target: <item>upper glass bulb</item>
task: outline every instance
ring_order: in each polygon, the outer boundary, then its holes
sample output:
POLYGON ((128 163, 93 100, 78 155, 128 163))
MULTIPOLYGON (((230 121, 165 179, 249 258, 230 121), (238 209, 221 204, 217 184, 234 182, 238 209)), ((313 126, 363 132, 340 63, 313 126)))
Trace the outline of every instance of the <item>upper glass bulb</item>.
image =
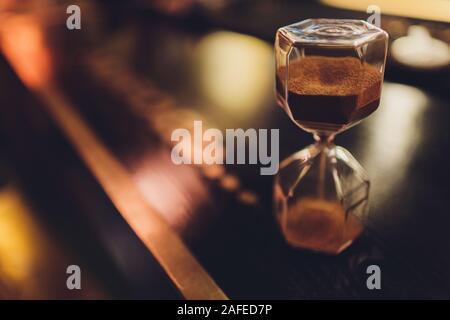
POLYGON ((278 29, 275 42, 276 62, 276 87, 278 103, 287 113, 296 124, 306 131, 323 136, 330 136, 342 131, 355 124, 375 111, 379 104, 386 56, 388 35, 385 31, 364 21, 343 19, 310 19, 278 29))

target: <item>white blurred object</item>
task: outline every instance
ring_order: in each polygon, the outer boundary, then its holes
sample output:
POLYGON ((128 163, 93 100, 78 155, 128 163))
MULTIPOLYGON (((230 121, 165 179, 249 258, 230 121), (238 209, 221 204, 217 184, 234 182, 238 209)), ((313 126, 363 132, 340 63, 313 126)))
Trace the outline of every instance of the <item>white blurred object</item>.
POLYGON ((398 62, 411 67, 422 69, 433 69, 445 67, 450 64, 450 48, 446 43, 431 36, 426 28, 421 26, 410 26, 408 30, 408 35, 400 38, 394 41, 391 46, 391 51, 392 55, 398 62))

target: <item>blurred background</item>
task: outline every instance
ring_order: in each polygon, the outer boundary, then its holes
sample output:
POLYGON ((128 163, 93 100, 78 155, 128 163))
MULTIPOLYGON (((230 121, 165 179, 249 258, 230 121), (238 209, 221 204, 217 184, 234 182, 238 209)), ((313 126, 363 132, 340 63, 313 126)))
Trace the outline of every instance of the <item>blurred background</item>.
MULTIPOLYGON (((447 161, 450 155, 450 0, 293 1, 283 0, 169 0, 97 1, 0 0, 0 299, 88 299, 121 298, 181 299, 187 297, 177 284, 179 274, 196 283, 211 283, 191 269, 172 274, 171 261, 152 251, 139 237, 141 231, 166 224, 181 238, 187 253, 229 298, 270 299, 355 298, 450 298, 450 253, 449 216, 450 174, 447 161), (371 179, 369 228, 361 239, 337 258, 292 249, 283 241, 272 215, 272 177, 259 175, 258 165, 174 166, 170 159, 171 133, 174 128, 191 128, 194 120, 203 120, 204 126, 218 128, 280 128, 280 160, 312 142, 311 137, 297 128, 275 103, 273 41, 277 28, 309 18, 345 18, 369 20, 380 10, 381 27, 390 34, 389 48, 381 106, 368 120, 337 137, 337 143, 349 149, 366 169, 371 179), (151 207, 162 222, 150 214, 134 224, 127 219, 125 206, 143 202, 151 207), (371 291, 366 289, 367 265, 380 264, 383 274, 383 290, 371 291), (72 263, 81 266, 83 290, 66 289, 66 267, 72 263), (75 4, 81 9, 81 29, 67 29, 67 6, 75 4), (127 196, 125 181, 139 192, 139 200, 127 196), (109 152, 104 163, 95 157, 105 148, 109 152), (85 133, 87 127, 97 138, 85 133)), ((171 246, 171 232, 161 233, 157 248, 165 253, 171 246)))

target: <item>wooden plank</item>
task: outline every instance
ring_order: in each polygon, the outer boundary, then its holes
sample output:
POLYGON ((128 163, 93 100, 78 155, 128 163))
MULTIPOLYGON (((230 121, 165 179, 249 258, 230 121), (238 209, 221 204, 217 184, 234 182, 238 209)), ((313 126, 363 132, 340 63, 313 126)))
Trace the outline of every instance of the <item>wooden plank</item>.
POLYGON ((156 258, 183 296, 187 299, 226 299, 228 298, 191 253, 179 236, 155 210, 149 206, 138 189, 127 170, 103 144, 96 136, 62 94, 51 87, 41 88, 35 91, 42 100, 55 121, 73 145, 123 217, 134 231, 156 258))

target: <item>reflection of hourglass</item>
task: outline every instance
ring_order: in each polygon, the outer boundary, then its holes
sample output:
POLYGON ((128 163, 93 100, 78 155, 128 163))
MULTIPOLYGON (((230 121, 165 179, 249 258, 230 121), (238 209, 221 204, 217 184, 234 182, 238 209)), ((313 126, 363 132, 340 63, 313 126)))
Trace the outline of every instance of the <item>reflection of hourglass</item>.
POLYGON ((298 126, 308 132, 312 133, 316 142, 286 159, 280 165, 280 169, 275 181, 274 193, 277 218, 286 239, 293 246, 334 254, 338 254, 352 243, 362 232, 368 208, 369 180, 364 170, 348 151, 333 144, 334 135, 356 124, 376 110, 379 104, 386 56, 388 34, 382 30, 364 21, 354 20, 311 19, 281 28, 277 31, 275 47, 276 55, 276 86, 278 103, 298 126))

